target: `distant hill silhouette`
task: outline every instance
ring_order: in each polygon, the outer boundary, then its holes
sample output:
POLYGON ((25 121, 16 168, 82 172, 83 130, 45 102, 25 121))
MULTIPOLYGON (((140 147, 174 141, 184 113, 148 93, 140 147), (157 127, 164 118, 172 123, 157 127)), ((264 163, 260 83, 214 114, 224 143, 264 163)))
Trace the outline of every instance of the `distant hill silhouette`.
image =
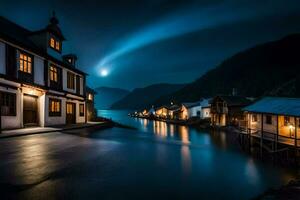
POLYGON ((173 93, 178 90, 184 87, 184 84, 167 84, 161 83, 163 84, 156 84, 148 86, 149 87, 139 88, 135 89, 122 99, 114 103, 111 107, 111 109, 142 109, 151 106, 153 102, 155 102, 160 96, 165 95, 173 93))
POLYGON ((97 93, 95 97, 95 107, 98 109, 109 109, 113 103, 121 99, 127 95, 130 91, 118 88, 103 87, 99 87, 94 90, 97 92, 97 93))
POLYGON ((265 95, 278 96, 300 97, 300 53, 300 34, 292 34, 280 40, 266 43, 254 47, 239 53, 226 60, 215 68, 209 71, 204 75, 195 81, 187 85, 183 88, 171 94, 163 96, 154 103, 159 104, 163 104, 171 100, 180 102, 187 101, 196 101, 203 97, 211 97, 220 94, 231 94, 234 87, 239 95, 257 97, 265 95))

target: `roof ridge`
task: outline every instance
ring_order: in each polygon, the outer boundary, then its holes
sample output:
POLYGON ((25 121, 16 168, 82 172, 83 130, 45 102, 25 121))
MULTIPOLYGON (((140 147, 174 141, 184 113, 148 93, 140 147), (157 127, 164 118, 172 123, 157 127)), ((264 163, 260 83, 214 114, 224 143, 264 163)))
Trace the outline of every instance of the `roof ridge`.
POLYGON ((1 16, 0 15, 0 19, 6 22, 18 27, 19 28, 23 29, 25 31, 30 32, 28 33, 34 32, 18 24, 17 23, 10 20, 5 17, 1 16))

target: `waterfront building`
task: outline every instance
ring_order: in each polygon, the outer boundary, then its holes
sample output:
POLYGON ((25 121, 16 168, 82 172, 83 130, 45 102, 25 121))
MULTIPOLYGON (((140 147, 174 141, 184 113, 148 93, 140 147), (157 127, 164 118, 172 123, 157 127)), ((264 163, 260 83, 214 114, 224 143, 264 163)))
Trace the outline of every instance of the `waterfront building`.
POLYGON ((248 106, 243 109, 245 112, 246 117, 244 122, 240 126, 253 136, 260 137, 264 139, 275 141, 279 143, 282 143, 299 147, 300 143, 300 99, 298 98, 267 97, 266 97, 259 100, 253 104, 248 106))
POLYGON ((87 75, 76 67, 76 62, 77 58, 74 54, 62 55, 65 38, 60 29, 58 20, 54 13, 48 25, 40 30, 32 31, 18 25, 0 16, 0 68, 1 122, 1 129, 8 129, 21 128, 27 126, 46 126, 70 123, 82 123, 86 122, 86 116, 85 112, 86 102, 85 84, 87 75))
POLYGON ((167 118, 168 116, 168 106, 162 106, 158 108, 155 110, 155 116, 158 117, 163 118, 167 118))
POLYGON ((89 87, 86 87, 86 111, 87 121, 91 121, 95 120, 95 119, 97 116, 95 108, 95 95, 97 94, 96 91, 89 87))
POLYGON ((252 102, 251 99, 245 97, 239 96, 215 96, 211 101, 211 121, 212 125, 217 126, 238 125, 239 121, 244 119, 244 113, 241 109, 248 105, 252 102))
POLYGON ((201 110, 200 113, 200 118, 203 119, 210 119, 211 117, 211 107, 210 103, 211 99, 203 99, 200 103, 201 110))

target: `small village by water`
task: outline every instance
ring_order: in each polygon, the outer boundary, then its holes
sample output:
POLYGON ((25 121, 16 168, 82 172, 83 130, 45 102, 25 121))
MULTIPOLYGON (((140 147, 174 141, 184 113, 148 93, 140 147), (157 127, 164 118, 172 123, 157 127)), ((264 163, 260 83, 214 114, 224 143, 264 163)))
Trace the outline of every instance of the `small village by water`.
MULTIPOLYGON (((272 157, 266 156, 263 160, 260 156, 260 151, 250 154, 247 148, 245 149, 239 139, 239 135, 235 132, 224 129, 205 129, 194 126, 190 126, 173 123, 169 123, 163 120, 156 120, 138 117, 133 117, 127 116, 128 111, 99 110, 97 114, 126 124, 138 129, 135 130, 122 130, 127 136, 134 137, 135 143, 146 142, 154 143, 156 153, 156 163, 172 170, 180 166, 180 173, 175 176, 179 176, 185 181, 185 189, 196 183, 200 186, 201 193, 205 192, 204 198, 208 198, 217 199, 223 197, 226 199, 233 199, 237 198, 246 199, 257 197, 272 188, 278 188, 288 183, 292 180, 297 179, 298 175, 297 167, 285 164, 286 160, 282 163, 273 161, 272 157), (228 188, 219 192, 209 196, 215 188, 228 188), (170 151, 173 151, 174 155, 170 156, 170 151), (246 196, 239 196, 244 193, 246 196), (240 191, 237 195, 236 191, 240 191)), ((191 196, 195 196, 198 193, 191 188, 191 196)), ((164 181, 165 177, 162 172, 161 177, 164 181)), ((141 167, 147 168, 145 165, 141 167)))

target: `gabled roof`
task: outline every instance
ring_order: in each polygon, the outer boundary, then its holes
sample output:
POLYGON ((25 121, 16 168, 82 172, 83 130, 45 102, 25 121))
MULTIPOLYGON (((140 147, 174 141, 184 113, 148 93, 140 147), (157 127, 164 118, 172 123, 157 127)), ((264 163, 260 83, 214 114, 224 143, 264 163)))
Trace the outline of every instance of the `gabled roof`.
POLYGON ((176 110, 180 109, 180 106, 176 105, 171 105, 173 106, 169 106, 168 110, 172 111, 176 111, 176 110))
POLYGON ((155 108, 156 111, 163 108, 169 109, 168 106, 164 105, 161 106, 157 108, 155 108))
POLYGON ((253 104, 248 106, 243 109, 244 111, 260 113, 274 114, 281 115, 295 116, 300 117, 300 98, 292 98, 272 97, 266 97, 259 100, 253 104))
POLYGON ((33 32, 13 22, 1 16, 0 17, 0 40, 1 38, 6 41, 21 47, 36 54, 46 58, 47 59, 51 60, 56 63, 64 67, 80 74, 82 74, 86 75, 86 73, 80 70, 70 66, 66 63, 62 61, 57 59, 50 55, 42 49, 35 45, 33 41, 29 39, 30 35, 35 32, 33 32))
POLYGON ((187 103, 182 103, 183 106, 187 108, 192 108, 193 107, 200 106, 200 102, 191 102, 187 103))
POLYGON ((249 105, 252 101, 246 97, 240 96, 233 96, 219 95, 221 96, 216 96, 218 97, 225 101, 226 102, 228 106, 245 106, 249 105))
POLYGON ((210 103, 211 99, 203 99, 200 103, 201 107, 204 108, 210 107, 210 103))

